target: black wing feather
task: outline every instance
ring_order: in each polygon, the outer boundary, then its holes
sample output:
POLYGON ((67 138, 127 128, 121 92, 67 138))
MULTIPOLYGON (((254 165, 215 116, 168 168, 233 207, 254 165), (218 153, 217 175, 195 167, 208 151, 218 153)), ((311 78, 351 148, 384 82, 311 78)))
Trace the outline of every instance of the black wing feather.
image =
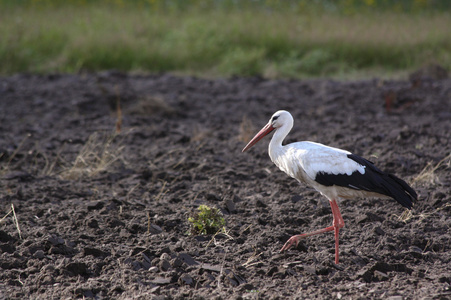
POLYGON ((353 154, 349 154, 347 157, 366 167, 364 175, 357 171, 353 172, 351 175, 343 174, 336 174, 338 175, 323 172, 319 172, 314 180, 323 185, 328 186, 336 185, 358 190, 362 190, 379 193, 393 198, 403 206, 409 209, 413 206, 413 201, 417 200, 417 194, 405 181, 391 174, 384 172, 379 169, 371 162, 363 158, 353 154))

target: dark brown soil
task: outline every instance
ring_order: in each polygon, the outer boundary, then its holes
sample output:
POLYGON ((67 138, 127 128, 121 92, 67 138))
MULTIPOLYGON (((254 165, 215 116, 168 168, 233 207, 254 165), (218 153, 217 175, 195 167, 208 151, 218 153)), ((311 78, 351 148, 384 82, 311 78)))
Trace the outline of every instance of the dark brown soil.
POLYGON ((144 76, 106 72, 97 74, 65 75, 18 75, 0 79, 0 219, 0 299, 61 299, 84 298, 107 299, 236 298, 257 299, 449 299, 451 295, 451 179, 450 168, 451 130, 451 80, 397 81, 372 80, 353 82, 322 80, 267 80, 259 78, 212 80, 166 75, 144 76), (330 226, 332 217, 327 200, 310 188, 299 184, 276 168, 267 155, 268 137, 244 154, 240 150, 279 108, 289 110, 295 118, 295 125, 287 141, 310 140, 346 149, 372 160, 380 168, 395 174, 412 184, 420 196, 409 219, 401 220, 404 209, 395 200, 357 199, 340 201, 340 206, 346 225, 341 232, 340 265, 334 265, 334 242, 332 233, 311 237, 283 254, 277 252, 291 235, 330 226), (229 235, 188 236, 188 217, 201 203, 222 209, 229 235), (114 136, 118 115, 117 102, 121 105, 121 132, 114 136), (434 171, 419 177, 425 168, 438 166, 434 171))

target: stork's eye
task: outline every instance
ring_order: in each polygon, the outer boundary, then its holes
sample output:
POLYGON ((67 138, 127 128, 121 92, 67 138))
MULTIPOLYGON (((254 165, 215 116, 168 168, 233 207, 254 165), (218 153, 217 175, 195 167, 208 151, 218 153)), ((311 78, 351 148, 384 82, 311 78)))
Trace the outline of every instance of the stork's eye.
POLYGON ((278 116, 273 116, 272 121, 272 122, 278 119, 280 117, 278 116))

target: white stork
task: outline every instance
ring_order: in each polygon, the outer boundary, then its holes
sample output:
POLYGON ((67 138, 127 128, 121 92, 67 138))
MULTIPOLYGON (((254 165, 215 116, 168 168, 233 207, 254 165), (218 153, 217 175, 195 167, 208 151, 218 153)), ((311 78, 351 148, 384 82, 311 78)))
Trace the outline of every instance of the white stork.
POLYGON ((288 249, 294 244, 298 244, 300 239, 310 236, 334 230, 335 238, 335 264, 339 263, 339 230, 345 225, 336 201, 341 198, 370 197, 393 198, 406 208, 411 209, 413 201, 417 199, 417 193, 404 181, 391 174, 386 173, 380 170, 369 161, 350 152, 343 150, 308 141, 294 143, 283 146, 282 142, 293 127, 293 117, 288 111, 280 110, 273 114, 269 121, 244 148, 242 152, 249 149, 265 136, 274 130, 276 130, 269 144, 269 156, 276 166, 290 176, 313 187, 330 201, 333 217, 333 225, 313 232, 292 236, 281 249, 281 252, 288 249))

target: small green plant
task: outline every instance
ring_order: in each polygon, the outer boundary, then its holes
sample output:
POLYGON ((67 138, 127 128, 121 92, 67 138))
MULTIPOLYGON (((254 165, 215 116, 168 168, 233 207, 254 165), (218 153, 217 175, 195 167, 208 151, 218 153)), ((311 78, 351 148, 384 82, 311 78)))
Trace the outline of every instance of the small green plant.
POLYGON ((200 205, 197 212, 193 216, 188 218, 188 220, 191 224, 191 228, 189 233, 194 235, 197 234, 203 235, 208 234, 214 234, 225 226, 225 221, 220 210, 216 208, 212 208, 206 205, 200 205))

